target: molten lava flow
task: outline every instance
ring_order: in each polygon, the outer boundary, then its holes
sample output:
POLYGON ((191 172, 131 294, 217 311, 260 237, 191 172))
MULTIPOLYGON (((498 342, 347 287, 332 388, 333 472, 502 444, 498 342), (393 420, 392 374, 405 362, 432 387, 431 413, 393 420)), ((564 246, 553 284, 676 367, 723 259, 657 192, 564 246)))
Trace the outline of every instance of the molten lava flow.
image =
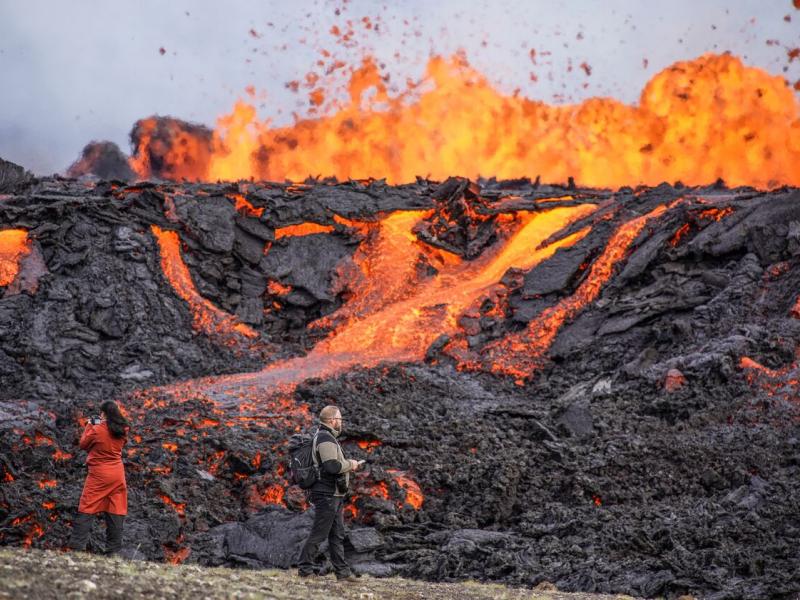
MULTIPOLYGON (((719 221, 734 212, 734 208, 730 206, 721 209, 716 207, 700 210, 689 211, 688 216, 689 222, 684 223, 675 233, 669 241, 670 246, 675 247, 679 245, 685 237, 692 229, 692 225, 696 225, 701 228, 706 226, 711 221, 719 221)), ((704 201, 701 197, 698 201, 702 202, 704 201)))
POLYGON ((360 448, 368 453, 370 453, 377 447, 381 446, 381 442, 377 440, 358 440, 357 444, 360 448))
POLYGON ((176 565, 182 564, 188 557, 191 551, 189 547, 182 547, 174 550, 165 545, 163 548, 166 561, 171 564, 176 565))
POLYGON ((726 216, 730 214, 734 211, 734 207, 728 206, 722 209, 716 208, 703 209, 698 215, 698 218, 703 219, 708 219, 716 221, 719 221, 726 216))
POLYGON ((233 345, 243 337, 252 339, 258 337, 257 333, 231 315, 219 309, 197 292, 188 269, 182 259, 180 251, 180 243, 177 232, 171 231, 165 231, 152 224, 151 229, 158 242, 161 258, 161 266, 164 274, 179 297, 188 303, 192 313, 194 327, 208 335, 221 338, 227 345, 233 345))
POLYGON ((267 284, 267 290, 271 295, 278 296, 283 296, 287 295, 292 292, 292 287, 289 285, 284 285, 274 280, 270 280, 267 284))
POLYGON ((690 223, 685 223, 681 225, 669 241, 670 246, 676 247, 690 230, 691 228, 690 223))
POLYGON ((54 446, 55 444, 54 440, 51 438, 38 431, 35 431, 34 436, 34 444, 37 446, 47 445, 54 446))
POLYGON ((405 492, 405 503, 407 504, 416 510, 420 510, 424 501, 424 497, 417 482, 401 472, 393 469, 390 469, 386 471, 391 474, 397 483, 405 492))
POLYGON ((355 268, 341 274, 348 280, 348 286, 352 293, 348 303, 329 318, 324 318, 312 324, 311 328, 328 326, 334 323, 340 323, 379 310, 412 294, 418 279, 416 267, 420 254, 427 246, 422 246, 412 230, 420 220, 430 215, 430 211, 405 211, 391 214, 378 223, 368 226, 369 235, 366 241, 359 246, 354 257, 355 268))
POLYGON ((248 216, 258 218, 262 216, 264 211, 264 207, 256 208, 241 194, 237 193, 229 195, 229 198, 234 201, 235 210, 244 216, 248 216))
POLYGON ((185 503, 181 503, 173 501, 167 494, 161 493, 163 494, 159 494, 159 498, 167 505, 171 507, 181 517, 185 517, 185 503))
POLYGON ((217 124, 210 156, 204 132, 194 141, 186 128, 168 128, 155 136, 156 123, 143 127, 132 167, 144 177, 156 166, 147 163, 149 156, 159 156, 165 167, 155 174, 203 180, 225 179, 303 180, 310 174, 346 178, 386 177, 391 183, 410 182, 419 174, 441 180, 455 174, 509 178, 540 175, 546 181, 565 181, 572 175, 578 184, 603 188, 681 180, 687 184, 708 184, 721 177, 729 184, 769 188, 783 184, 800 185, 800 110, 796 97, 783 78, 744 64, 735 56, 707 54, 690 61, 679 62, 655 75, 642 92, 637 107, 606 98, 593 98, 576 105, 552 106, 516 95, 501 95, 460 56, 430 59, 423 85, 410 84, 408 92, 390 98, 373 59, 352 71, 350 103, 325 118, 301 120, 291 127, 275 128, 257 118, 255 107, 240 101, 217 124), (148 143, 164 146, 165 133, 175 135, 167 150, 149 151, 148 143))
POLYGON ((420 281, 415 264, 427 252, 411 231, 421 215, 402 213, 391 216, 380 224, 381 231, 374 238, 372 247, 380 251, 367 253, 371 259, 360 261, 363 278, 355 283, 352 299, 329 318, 329 322, 337 324, 333 332, 306 356, 272 364, 259 373, 220 377, 210 388, 220 391, 247 383, 270 387, 276 383, 293 384, 309 377, 330 375, 356 364, 368 367, 384 361, 421 360, 432 342, 439 336, 456 331, 458 317, 469 307, 489 292, 510 268, 529 269, 552 256, 557 249, 573 244, 588 233, 588 227, 541 248, 543 242, 575 221, 592 213, 597 208, 593 205, 580 205, 572 207, 560 207, 544 212, 519 214, 517 229, 507 240, 500 241, 476 261, 443 263, 438 275, 420 281))
POLYGON ((44 534, 44 530, 40 524, 34 520, 34 515, 31 513, 23 517, 18 517, 12 520, 11 525, 13 527, 19 527, 30 522, 31 524, 26 533, 22 543, 23 547, 27 548, 31 547, 33 540, 40 537, 44 534))
POLYGON ((257 452, 251 461, 251 466, 252 466, 254 470, 258 470, 260 468, 262 457, 260 452, 257 452))
POLYGON ((33 523, 26 535, 23 541, 23 547, 30 548, 34 539, 44 536, 44 530, 42 526, 38 523, 33 523))
POLYGON ((23 517, 17 517, 13 519, 11 523, 12 527, 17 527, 23 524, 33 521, 33 514, 29 514, 23 517))
POLYGON ((310 222, 304 223, 282 227, 275 230, 275 239, 279 239, 284 237, 303 236, 321 233, 329 233, 333 231, 334 227, 330 225, 325 225, 310 222))
POLYGON ((744 370, 754 371, 759 372, 768 378, 773 379, 777 378, 785 374, 785 371, 777 371, 766 367, 746 356, 740 357, 739 367, 744 370))
POLYGON ((9 286, 15 279, 19 270, 20 260, 30 252, 31 247, 26 230, 17 229, 0 230, 0 287, 9 286))
MULTIPOLYGON (((356 316, 316 347, 311 354, 348 355, 356 351, 362 356, 358 364, 369 365, 385 360, 420 360, 431 343, 440 335, 453 332, 457 326, 457 319, 466 309, 490 290, 510 268, 529 269, 551 256, 558 248, 571 245, 588 232, 588 228, 542 248, 537 248, 543 241, 579 218, 584 217, 595 210, 594 206, 583 205, 576 207, 554 209, 546 212, 520 215, 520 226, 516 233, 499 248, 478 260, 450 265, 443 265, 438 275, 426 281, 418 281, 406 295, 404 284, 408 281, 401 269, 401 278, 388 286, 400 299, 389 303, 384 295, 379 302, 371 303, 365 312, 356 316), (380 309, 374 312, 371 306, 376 306, 380 309)), ((367 272, 369 285, 355 294, 354 303, 358 304, 360 294, 371 295, 378 288, 391 281, 367 272)), ((406 257, 405 265, 415 265, 417 261, 409 262, 406 257)))
POLYGON ((267 487, 261 496, 261 499, 268 504, 281 505, 285 505, 284 499, 285 489, 283 485, 275 483, 267 487))
POLYGON ((162 546, 165 558, 168 563, 176 565, 181 564, 189 555, 191 551, 188 546, 182 546, 185 539, 184 533, 180 533, 174 542, 170 542, 162 546))
MULTIPOLYGON (((509 336, 488 346, 484 350, 490 369, 495 372, 523 378, 528 377, 539 366, 564 322, 574 316, 597 297, 606 281, 610 278, 614 267, 625 256, 630 245, 648 221, 659 216, 674 205, 676 201, 669 206, 661 205, 643 216, 635 218, 621 226, 611 238, 602 254, 593 264, 587 276, 575 292, 555 305, 547 308, 536 318, 532 320, 524 331, 509 336)), ((474 365, 462 365, 469 368, 474 365)))

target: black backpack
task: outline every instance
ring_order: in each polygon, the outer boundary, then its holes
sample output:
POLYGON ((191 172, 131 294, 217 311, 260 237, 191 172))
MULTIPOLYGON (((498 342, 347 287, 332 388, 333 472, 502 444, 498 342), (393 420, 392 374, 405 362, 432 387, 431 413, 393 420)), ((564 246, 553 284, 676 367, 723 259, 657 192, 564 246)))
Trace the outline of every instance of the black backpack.
POLYGON ((296 485, 303 489, 310 489, 319 478, 319 467, 317 455, 317 436, 319 432, 318 429, 313 435, 307 434, 295 434, 290 437, 288 445, 289 453, 289 482, 296 485))

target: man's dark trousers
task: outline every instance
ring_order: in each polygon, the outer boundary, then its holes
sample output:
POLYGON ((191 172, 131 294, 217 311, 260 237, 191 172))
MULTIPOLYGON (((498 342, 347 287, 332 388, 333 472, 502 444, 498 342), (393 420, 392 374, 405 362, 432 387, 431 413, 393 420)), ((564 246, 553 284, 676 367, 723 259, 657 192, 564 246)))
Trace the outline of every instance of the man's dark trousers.
POLYGON ((316 493, 312 493, 310 499, 315 508, 315 516, 311 531, 300 556, 298 570, 301 575, 310 575, 319 567, 315 562, 319 553, 319 547, 324 540, 328 540, 331 562, 338 578, 350 575, 350 569, 345 560, 344 551, 344 543, 345 533, 343 515, 343 497, 316 493))

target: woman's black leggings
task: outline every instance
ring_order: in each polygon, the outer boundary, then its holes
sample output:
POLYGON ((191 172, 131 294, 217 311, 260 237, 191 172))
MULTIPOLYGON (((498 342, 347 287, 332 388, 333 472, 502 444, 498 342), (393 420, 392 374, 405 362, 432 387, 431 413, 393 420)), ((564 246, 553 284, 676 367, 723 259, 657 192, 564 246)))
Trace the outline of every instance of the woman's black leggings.
MULTIPOLYGON (((124 515, 116 515, 105 512, 104 514, 106 525, 106 554, 112 554, 117 553, 121 550, 124 519, 124 515)), ((92 522, 96 515, 79 512, 76 520, 73 525, 73 530, 69 545, 70 548, 83 551, 87 545, 91 530, 92 522)))

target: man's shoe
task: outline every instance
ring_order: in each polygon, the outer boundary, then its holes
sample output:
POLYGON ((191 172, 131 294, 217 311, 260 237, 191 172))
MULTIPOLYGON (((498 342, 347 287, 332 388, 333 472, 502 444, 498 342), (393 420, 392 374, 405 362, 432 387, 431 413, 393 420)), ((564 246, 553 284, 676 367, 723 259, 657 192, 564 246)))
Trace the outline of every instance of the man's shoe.
POLYGON ((306 578, 311 577, 316 575, 317 574, 312 571, 300 571, 299 569, 297 575, 302 578, 306 578))
POLYGON ((346 576, 341 576, 337 575, 336 577, 337 581, 342 582, 355 582, 359 581, 358 577, 351 573, 352 574, 344 575, 346 576))

